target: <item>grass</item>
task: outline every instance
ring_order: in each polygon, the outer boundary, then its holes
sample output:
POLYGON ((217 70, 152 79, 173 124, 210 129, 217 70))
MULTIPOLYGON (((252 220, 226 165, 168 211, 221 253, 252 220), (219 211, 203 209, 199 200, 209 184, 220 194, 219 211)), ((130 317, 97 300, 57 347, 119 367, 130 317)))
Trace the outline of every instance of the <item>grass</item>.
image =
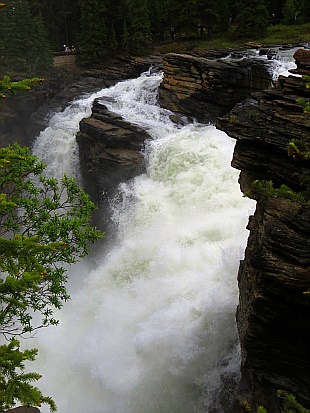
POLYGON ((310 41, 310 23, 300 25, 281 25, 269 26, 266 39, 263 40, 268 43, 296 43, 304 41, 310 41))
POLYGON ((188 52, 195 49, 198 50, 233 48, 243 46, 248 42, 251 41, 264 45, 279 44, 288 44, 310 41, 310 23, 300 25, 272 25, 268 27, 266 37, 262 38, 258 37, 248 38, 246 39, 234 38, 231 32, 223 36, 217 36, 209 40, 194 39, 188 40, 179 40, 161 45, 160 48, 161 53, 177 52, 175 53, 188 52))

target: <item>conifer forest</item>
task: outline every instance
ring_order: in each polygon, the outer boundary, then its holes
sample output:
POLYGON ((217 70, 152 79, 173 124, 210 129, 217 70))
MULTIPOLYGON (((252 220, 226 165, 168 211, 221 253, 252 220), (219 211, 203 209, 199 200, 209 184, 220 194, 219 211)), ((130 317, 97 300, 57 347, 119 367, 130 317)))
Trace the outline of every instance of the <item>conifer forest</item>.
POLYGON ((52 52, 62 52, 66 47, 77 52, 81 66, 100 66, 107 56, 117 53, 126 53, 135 54, 148 53, 153 44, 183 39, 200 38, 211 38, 219 34, 227 33, 231 35, 251 38, 258 34, 262 36, 268 25, 281 23, 288 24, 301 24, 310 22, 310 2, 306 0, 219 0, 32 0, 7 0, 0 14, 0 63, 1 71, 12 70, 31 73, 41 73, 52 65, 52 52))

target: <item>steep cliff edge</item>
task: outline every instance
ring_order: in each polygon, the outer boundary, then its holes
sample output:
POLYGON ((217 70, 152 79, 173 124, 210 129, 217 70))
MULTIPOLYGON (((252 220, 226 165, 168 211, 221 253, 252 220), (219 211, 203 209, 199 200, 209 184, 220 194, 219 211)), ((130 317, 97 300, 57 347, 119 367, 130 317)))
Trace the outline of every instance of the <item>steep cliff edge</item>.
MULTIPOLYGON (((31 146, 35 137, 43 130, 47 127, 51 114, 62 111, 73 100, 84 94, 93 92, 114 85, 118 82, 130 78, 139 76, 143 71, 147 71, 150 66, 161 67, 162 63, 162 57, 158 55, 153 56, 139 57, 117 57, 107 62, 105 67, 101 70, 88 70, 71 73, 59 71, 52 71, 43 83, 43 86, 34 88, 31 92, 17 92, 14 96, 8 95, 6 99, 0 103, 0 145, 3 147, 18 141, 21 146, 31 146)), ((20 80, 19 76, 11 79, 14 80, 20 80)))
POLYGON ((222 59, 214 58, 213 55, 209 58, 202 56, 196 56, 171 53, 164 56, 163 62, 164 78, 159 90, 159 99, 162 107, 166 108, 174 112, 193 117, 201 121, 206 123, 218 116, 223 115, 235 106, 235 104, 242 101, 248 97, 251 92, 258 91, 268 87, 271 83, 271 76, 268 70, 268 65, 266 60, 252 58, 250 59, 222 59))
POLYGON ((83 119, 80 123, 80 129, 76 138, 79 145, 79 153, 82 173, 87 191, 96 203, 101 203, 103 191, 109 196, 113 195, 119 183, 132 178, 140 173, 143 167, 143 157, 141 150, 146 139, 149 139, 149 135, 135 126, 125 121, 118 115, 108 111, 97 98, 93 104, 92 111, 92 115, 88 118, 83 119))
MULTIPOLYGON (((279 411, 279 404, 276 395, 277 389, 283 389, 296 395, 297 399, 306 407, 310 408, 310 296, 304 293, 310 288, 310 205, 279 197, 271 196, 253 191, 252 186, 253 181, 260 180, 272 181, 275 187, 285 184, 297 192, 304 191, 306 187, 304 174, 309 173, 310 161, 304 158, 300 152, 290 157, 288 151, 289 143, 297 139, 300 146, 310 150, 310 114, 304 112, 302 106, 296 102, 298 98, 303 98, 305 103, 310 101, 310 90, 306 88, 306 82, 300 76, 279 77, 277 87, 255 94, 254 98, 236 106, 230 114, 218 119, 217 126, 237 140, 232 165, 241 171, 240 178, 241 189, 245 193, 250 193, 257 201, 256 213, 250 219, 248 227, 250 233, 244 259, 241 263, 238 275, 240 298, 237 314, 237 319, 242 353, 241 380, 234 412, 244 411, 240 405, 246 400, 255 412, 258 405, 264 405, 270 413, 279 411)), ((310 51, 299 50, 294 54, 297 64, 296 73, 310 75, 310 51)))

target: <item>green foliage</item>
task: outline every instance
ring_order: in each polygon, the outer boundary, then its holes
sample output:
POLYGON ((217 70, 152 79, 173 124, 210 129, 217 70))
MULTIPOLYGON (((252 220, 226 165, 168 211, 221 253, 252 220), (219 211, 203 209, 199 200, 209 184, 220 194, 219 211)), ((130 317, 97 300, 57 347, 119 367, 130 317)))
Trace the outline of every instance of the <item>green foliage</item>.
POLYGON ((126 21, 127 27, 128 33, 127 31, 128 40, 129 52, 135 54, 144 54, 149 52, 149 47, 151 43, 151 31, 150 26, 149 13, 147 5, 147 0, 125 0, 127 20, 126 21))
POLYGON ((309 204, 310 200, 308 196, 308 191, 302 192, 296 192, 294 191, 286 185, 282 184, 279 188, 274 188, 274 185, 272 181, 256 180, 252 183, 252 187, 250 192, 245 194, 245 196, 253 197, 254 199, 271 197, 276 198, 283 198, 288 199, 301 204, 309 204))
POLYGON ((36 349, 20 351, 16 335, 22 336, 39 328, 57 324, 58 320, 54 318, 54 309, 61 307, 63 302, 70 298, 66 289, 67 274, 63 265, 74 263, 89 252, 89 245, 104 235, 95 228, 89 225, 91 214, 95 207, 85 192, 70 178, 66 176, 59 182, 53 178, 48 178, 43 175, 45 165, 39 162, 35 156, 30 156, 28 148, 22 148, 15 144, 6 148, 0 148, 0 320, 0 333, 5 337, 12 336, 9 344, 0 346, 0 411, 12 407, 18 402, 27 405, 40 406, 42 402, 48 404, 51 411, 57 410, 54 401, 49 397, 43 396, 39 389, 31 384, 41 377, 36 373, 25 373, 25 361, 33 361, 37 353, 36 349), (36 313, 40 316, 34 321, 36 313))
POLYGON ((0 268, 3 275, 0 281, 0 333, 7 335, 14 335, 28 333, 42 326, 54 325, 58 322, 53 316, 53 308, 59 308, 69 297, 65 287, 67 276, 63 263, 74 263, 89 252, 89 243, 94 242, 103 235, 96 228, 89 226, 92 211, 96 208, 87 195, 71 178, 65 177, 60 181, 42 176, 45 166, 37 161, 36 157, 29 155, 28 149, 16 145, 0 149, 0 199, 2 207, 0 211, 0 268), (41 313, 41 324, 34 326, 32 325, 32 312, 41 313))
MULTIPOLYGON (((277 396, 281 401, 280 413, 310 413, 310 410, 305 408, 299 403, 296 400, 295 396, 283 390, 278 390, 277 392, 277 396)), ((252 410, 250 404, 246 401, 244 401, 242 405, 243 410, 247 412, 251 412, 252 410)), ((267 409, 263 406, 259 406, 256 411, 258 413, 268 413, 267 409)))
POLYGON ((263 406, 259 406, 257 410, 257 413, 267 413, 267 411, 263 406))
POLYGON ((293 140, 289 142, 288 149, 288 155, 293 157, 294 160, 310 160, 310 144, 298 139, 293 139, 293 140))
POLYGON ((306 89, 310 89, 310 76, 308 75, 303 75, 302 78, 305 82, 305 85, 306 89))
POLYGON ((2 99, 6 97, 4 93, 8 92, 12 94, 13 94, 17 91, 27 91, 31 90, 33 86, 41 85, 44 79, 40 78, 25 79, 21 81, 11 82, 10 77, 8 76, 4 76, 2 80, 0 80, 0 99, 2 99))
POLYGON ((237 123, 237 116, 235 115, 233 110, 230 111, 229 121, 229 125, 232 126, 237 123))
POLYGON ((0 13, 0 63, 2 70, 12 70, 30 74, 40 71, 49 69, 52 64, 51 54, 47 39, 43 20, 38 17, 35 20, 30 13, 29 5, 27 0, 8 0, 5 6, 0 13))
POLYGON ((19 343, 16 339, 11 339, 8 345, 4 345, 0 346, 0 411, 5 410, 15 405, 18 400, 22 405, 39 406, 43 403, 49 405, 51 411, 53 412, 57 410, 54 401, 49 397, 45 397, 38 388, 33 386, 31 383, 38 381, 41 377, 38 373, 30 372, 25 374, 25 361, 34 361, 37 354, 37 349, 29 349, 22 351, 20 350, 19 343))
POLYGON ((307 101, 306 103, 305 99, 301 98, 298 98, 296 101, 296 103, 300 104, 303 108, 304 113, 310 113, 310 101, 307 101))
POLYGON ((263 0, 241 0, 241 6, 240 11, 237 17, 237 21, 239 25, 236 31, 236 33, 238 36, 255 38, 259 36, 260 37, 264 37, 267 32, 268 20, 269 16, 265 4, 263 0))
POLYGON ((298 21, 302 11, 303 1, 297 0, 286 0, 284 10, 284 16, 283 23, 289 25, 293 24, 297 24, 298 21))
POLYGON ((215 0, 197 0, 196 2, 198 22, 200 26, 200 33, 203 37, 205 29, 208 37, 215 33, 220 32, 218 31, 224 32, 228 30, 228 26, 230 15, 229 13, 227 1, 223 1, 220 3, 215 0))
POLYGON ((80 0, 81 13, 79 46, 80 44, 80 54, 79 59, 81 64, 85 66, 91 65, 94 67, 101 67, 108 53, 108 33, 106 19, 106 7, 104 3, 97 0, 80 0))
POLYGON ((282 412, 285 413, 310 413, 310 410, 305 408, 299 403, 296 400, 295 396, 286 392, 282 390, 278 390, 277 392, 277 396, 281 399, 282 405, 282 412))
MULTIPOLYGON (((286 185, 282 184, 279 188, 274 188, 274 185, 272 181, 259 180, 255 180, 252 184, 251 190, 244 195, 258 199, 256 198, 269 197, 290 199, 301 204, 310 204, 310 172, 306 172, 300 175, 300 184, 303 186, 304 190, 299 192, 294 191, 286 185)), ((288 144, 288 155, 293 157, 294 160, 299 161, 310 161, 310 145, 302 140, 294 139, 288 144)))

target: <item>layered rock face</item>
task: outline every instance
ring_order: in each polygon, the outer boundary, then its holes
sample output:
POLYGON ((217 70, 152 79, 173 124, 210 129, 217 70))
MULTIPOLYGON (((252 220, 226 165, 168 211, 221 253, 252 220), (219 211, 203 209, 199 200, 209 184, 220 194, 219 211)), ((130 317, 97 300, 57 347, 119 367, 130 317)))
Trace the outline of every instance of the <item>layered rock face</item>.
POLYGON ((110 112, 96 99, 93 104, 92 113, 91 117, 84 119, 80 122, 80 130, 77 135, 77 140, 79 147, 80 161, 86 189, 96 203, 101 203, 103 191, 110 197, 120 183, 132 178, 142 172, 143 164, 143 156, 141 152, 145 141, 149 137, 147 133, 132 125, 122 120, 121 116, 110 112))
MULTIPOLYGON (((116 58, 108 62, 106 66, 103 70, 93 70, 69 72, 59 72, 51 73, 49 77, 44 82, 42 87, 37 87, 33 90, 29 92, 20 92, 12 96, 8 94, 7 98, 1 102, 0 111, 0 134, 1 138, 0 145, 3 147, 14 142, 18 142, 22 146, 31 146, 34 138, 47 126, 49 118, 51 114, 62 110, 67 106, 69 102, 81 95, 86 93, 90 93, 115 84, 120 81, 130 78, 139 76, 142 72, 148 70, 150 66, 161 67, 162 63, 162 57, 154 55, 142 58, 116 58)), ((19 78, 12 78, 12 80, 22 80, 19 78)))
POLYGON ((261 90, 270 86, 271 80, 267 62, 261 59, 214 59, 198 56, 171 53, 164 56, 164 78, 159 90, 159 97, 161 106, 174 112, 193 117, 202 122, 208 122, 217 116, 223 115, 233 108, 235 104, 242 101, 248 97, 251 92, 261 90))
MULTIPOLYGON (((310 91, 306 87, 306 82, 299 76, 279 77, 277 87, 257 93, 254 98, 236 106, 232 113, 218 120, 217 126, 237 140, 232 163, 233 167, 241 170, 240 183, 242 191, 252 195, 257 201, 256 213, 250 219, 248 227, 250 234, 244 260, 241 263, 238 276, 240 296, 237 318, 242 353, 241 380, 234 412, 245 411, 241 406, 244 401, 248 401, 254 412, 258 405, 264 405, 270 413, 279 411, 279 402, 276 396, 276 390, 282 389, 294 394, 305 407, 310 408, 310 295, 305 293, 310 287, 310 205, 276 197, 253 192, 252 182, 256 180, 272 181, 275 187, 285 184, 297 192, 306 190, 305 172, 309 176, 310 162, 301 152, 295 151, 294 156, 289 156, 288 151, 289 144, 294 139, 298 140, 297 147, 310 150, 310 114, 303 111, 303 107, 297 103, 297 98, 303 98, 305 102, 310 101, 310 91)), ((310 75, 310 51, 298 50, 294 56, 297 62, 297 69, 293 72, 310 75)))

